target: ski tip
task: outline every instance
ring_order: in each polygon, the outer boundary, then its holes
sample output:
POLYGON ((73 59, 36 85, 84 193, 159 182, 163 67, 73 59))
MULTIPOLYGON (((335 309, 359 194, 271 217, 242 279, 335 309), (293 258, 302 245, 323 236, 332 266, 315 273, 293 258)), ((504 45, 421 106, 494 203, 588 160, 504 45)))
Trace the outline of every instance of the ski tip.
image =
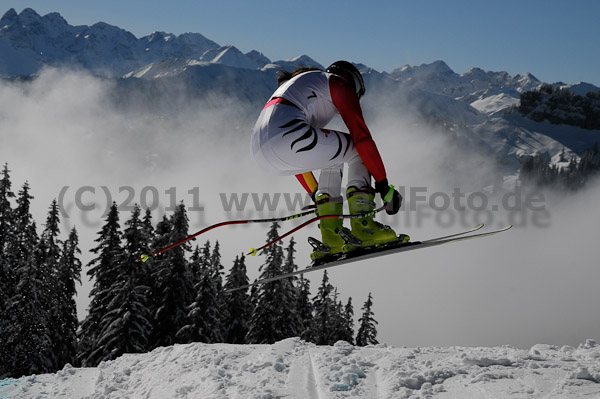
POLYGON ((251 248, 251 249, 248 254, 248 255, 255 256, 256 256, 257 253, 255 249, 253 248, 251 248))
POLYGON ((141 255, 139 260, 143 262, 146 262, 149 258, 149 256, 147 255, 141 255))

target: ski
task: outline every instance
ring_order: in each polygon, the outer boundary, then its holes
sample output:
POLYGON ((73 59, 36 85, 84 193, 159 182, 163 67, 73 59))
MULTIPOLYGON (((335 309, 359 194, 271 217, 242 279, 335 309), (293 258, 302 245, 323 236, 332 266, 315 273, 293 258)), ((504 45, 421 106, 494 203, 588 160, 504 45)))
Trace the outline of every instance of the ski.
POLYGON ((484 224, 480 224, 475 226, 468 230, 453 234, 423 241, 421 242, 429 242, 441 240, 456 237, 474 232, 484 227, 484 224))
POLYGON ((295 276, 354 262, 397 253, 426 248, 452 243, 492 236, 508 230, 512 227, 512 224, 497 230, 474 234, 469 234, 482 228, 484 225, 478 225, 466 231, 446 236, 434 238, 422 241, 394 244, 378 248, 372 248, 358 249, 333 259, 318 261, 303 269, 288 273, 286 273, 260 280, 255 281, 249 284, 229 289, 224 292, 231 292, 295 276))

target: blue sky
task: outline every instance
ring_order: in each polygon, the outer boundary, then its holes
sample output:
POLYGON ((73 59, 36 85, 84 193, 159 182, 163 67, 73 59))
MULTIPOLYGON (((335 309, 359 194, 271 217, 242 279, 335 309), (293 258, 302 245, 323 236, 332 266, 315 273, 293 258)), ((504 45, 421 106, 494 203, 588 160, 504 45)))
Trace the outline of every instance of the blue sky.
POLYGON ((43 15, 56 10, 72 25, 88 25, 101 21, 126 29, 140 37, 157 30, 175 33, 198 32, 222 45, 232 44, 245 52, 255 49, 275 60, 306 54, 325 65, 340 58, 363 63, 380 71, 390 71, 405 64, 416 65, 442 59, 458 74, 475 67, 496 71, 504 70, 512 74, 530 72, 545 82, 564 81, 568 83, 583 81, 600 85, 600 1, 588 0, 563 1, 551 0, 506 0, 501 2, 456 0, 452 1, 415 0, 411 1, 299 0, 262 0, 258 1, 226 0, 211 1, 191 0, 156 1, 126 0, 81 1, 63 0, 0 0, 0 14, 13 7, 19 12, 28 6, 43 15))

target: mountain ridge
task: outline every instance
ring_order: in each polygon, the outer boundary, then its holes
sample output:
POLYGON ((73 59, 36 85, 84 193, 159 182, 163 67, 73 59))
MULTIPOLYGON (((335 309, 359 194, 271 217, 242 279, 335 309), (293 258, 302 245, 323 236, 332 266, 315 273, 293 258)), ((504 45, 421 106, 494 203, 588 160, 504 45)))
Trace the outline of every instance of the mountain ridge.
MULTIPOLYGON (((178 112, 173 103, 184 108, 186 99, 213 96, 241 99, 253 108, 265 102, 276 87, 275 74, 279 69, 290 70, 300 67, 325 67, 307 55, 301 55, 285 60, 273 61, 257 50, 244 53, 231 44, 222 46, 199 33, 186 33, 179 35, 158 31, 140 38, 121 28, 101 21, 92 25, 71 26, 58 12, 41 16, 28 7, 18 14, 12 7, 0 19, 0 64, 0 77, 8 78, 37 75, 46 67, 64 67, 81 69, 97 76, 115 79, 121 89, 117 97, 132 98, 136 87, 143 93, 158 93, 172 90, 171 95, 147 100, 152 104, 160 104, 162 109, 178 112), (178 99, 167 104, 162 98, 178 99)), ((494 159, 500 158, 517 169, 519 156, 537 153, 547 154, 548 159, 553 160, 564 147, 568 156, 575 156, 598 140, 600 131, 584 132, 570 128, 573 138, 556 134, 556 127, 543 123, 532 124, 514 114, 522 93, 540 88, 544 83, 528 72, 512 76, 504 71, 494 72, 475 67, 462 74, 455 73, 443 60, 415 66, 406 65, 389 72, 380 72, 363 64, 356 64, 365 79, 368 88, 367 95, 378 100, 365 102, 366 115, 377 113, 378 104, 384 103, 396 113, 426 124, 434 124, 458 140, 477 144, 494 159)), ((565 88, 579 95, 600 89, 588 83, 567 84, 560 82, 553 87, 565 88)))

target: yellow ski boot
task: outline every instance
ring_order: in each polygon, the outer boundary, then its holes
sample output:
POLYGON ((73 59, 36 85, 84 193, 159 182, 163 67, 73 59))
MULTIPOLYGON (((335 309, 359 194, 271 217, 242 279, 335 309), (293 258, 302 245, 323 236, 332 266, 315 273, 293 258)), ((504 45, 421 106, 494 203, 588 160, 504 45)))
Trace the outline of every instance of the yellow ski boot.
MULTIPOLYGON (((343 227, 343 219, 339 218, 329 218, 320 220, 319 227, 321 232, 322 242, 310 237, 309 242, 314 250, 311 254, 312 261, 318 260, 330 255, 334 255, 348 252, 361 245, 360 241, 355 239, 348 228, 343 227)), ((343 214, 343 205, 342 198, 330 198, 328 194, 323 194, 316 198, 318 216, 339 216, 343 214)))
MULTIPOLYGON (((375 247, 397 242, 408 242, 410 238, 408 235, 402 234, 398 236, 391 227, 382 224, 374 220, 373 216, 368 216, 361 218, 351 219, 351 234, 362 242, 361 247, 375 247)), ((349 187, 347 191, 347 195, 350 213, 352 215, 373 211, 375 208, 375 194, 374 190, 368 187, 360 189, 353 187, 349 187)))

